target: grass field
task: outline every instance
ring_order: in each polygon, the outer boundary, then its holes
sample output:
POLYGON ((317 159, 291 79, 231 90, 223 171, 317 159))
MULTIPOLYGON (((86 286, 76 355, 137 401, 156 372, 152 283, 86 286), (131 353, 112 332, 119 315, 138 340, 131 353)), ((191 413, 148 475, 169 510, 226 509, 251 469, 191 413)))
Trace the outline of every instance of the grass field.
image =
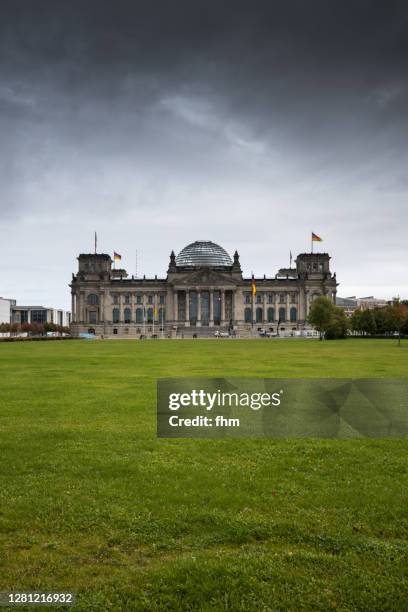
POLYGON ((407 440, 170 440, 156 439, 155 393, 157 377, 165 376, 400 377, 408 375, 408 341, 398 348, 393 340, 351 340, 322 343, 314 340, 192 341, 79 341, 0 344, 1 491, 0 508, 1 547, 0 590, 76 590, 78 610, 407 610, 408 606, 407 440))

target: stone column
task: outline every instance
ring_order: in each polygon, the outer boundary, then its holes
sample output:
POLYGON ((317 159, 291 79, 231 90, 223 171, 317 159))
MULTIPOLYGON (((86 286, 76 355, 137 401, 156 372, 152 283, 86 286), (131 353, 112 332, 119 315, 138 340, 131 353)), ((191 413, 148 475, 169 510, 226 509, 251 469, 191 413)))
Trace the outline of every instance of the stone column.
POLYGON ((81 322, 85 322, 85 305, 84 292, 81 292, 80 295, 80 320, 81 322))
POLYGON ((221 325, 224 324, 225 324, 225 289, 221 289, 220 291, 221 309, 221 325))
POLYGON ((306 319, 309 313, 310 301, 310 294, 308 290, 306 290, 305 293, 305 319, 306 319))
POLYGON ((121 293, 119 293, 119 322, 122 323, 124 322, 123 301, 122 297, 123 297, 121 293))
POLYGON ((214 298, 214 290, 212 289, 209 290, 210 310, 209 325, 210 327, 214 326, 214 306, 213 302, 214 298))
POLYGON ((100 304, 99 305, 99 321, 102 321, 102 323, 105 319, 105 295, 103 291, 101 294, 100 292, 99 300, 100 304))
POLYGON ((286 296, 286 321, 289 321, 290 323, 290 292, 288 292, 286 296))
POLYGON ((75 320, 74 314, 75 310, 75 295, 73 292, 71 295, 71 309, 72 319, 75 320))
POLYGON ((197 326, 201 326, 201 292, 198 288, 197 291, 197 326))
POLYGON ((190 295, 189 297, 189 292, 188 288, 185 292, 185 305, 186 303, 185 312, 185 322, 186 326, 190 326, 189 304, 190 295))
POLYGON ((176 324, 178 321, 178 293, 176 289, 174 289, 173 298, 173 319, 176 324))
POLYGON ((267 323, 267 294, 265 291, 263 294, 263 305, 262 303, 263 309, 263 322, 266 323, 267 323))

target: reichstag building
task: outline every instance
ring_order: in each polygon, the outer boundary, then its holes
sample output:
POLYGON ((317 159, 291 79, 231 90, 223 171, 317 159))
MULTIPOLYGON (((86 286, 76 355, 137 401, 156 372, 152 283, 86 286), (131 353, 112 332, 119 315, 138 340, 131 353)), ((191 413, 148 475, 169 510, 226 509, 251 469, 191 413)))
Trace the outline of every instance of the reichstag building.
POLYGON ((305 253, 297 256, 294 267, 279 269, 275 275, 252 278, 243 278, 238 251, 231 257, 222 247, 210 241, 196 241, 183 248, 178 255, 171 254, 166 278, 129 277, 124 269, 115 269, 110 254, 79 254, 78 272, 72 275, 71 287, 72 301, 72 330, 73 334, 90 333, 105 337, 137 337, 141 335, 167 337, 214 336, 214 331, 225 332, 242 337, 258 335, 261 330, 275 332, 307 329, 307 316, 312 299, 323 294, 336 302, 336 275, 330 272, 330 256, 326 253, 305 253))

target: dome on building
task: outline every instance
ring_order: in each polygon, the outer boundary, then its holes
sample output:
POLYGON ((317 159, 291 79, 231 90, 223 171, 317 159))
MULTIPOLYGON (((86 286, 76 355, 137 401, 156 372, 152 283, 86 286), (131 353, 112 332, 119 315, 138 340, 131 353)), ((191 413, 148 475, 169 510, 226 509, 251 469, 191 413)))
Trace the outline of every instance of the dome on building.
POLYGON ((222 266, 231 267, 233 263, 229 255, 221 246, 210 241, 195 241, 182 249, 176 258, 176 265, 179 267, 217 267, 222 266))

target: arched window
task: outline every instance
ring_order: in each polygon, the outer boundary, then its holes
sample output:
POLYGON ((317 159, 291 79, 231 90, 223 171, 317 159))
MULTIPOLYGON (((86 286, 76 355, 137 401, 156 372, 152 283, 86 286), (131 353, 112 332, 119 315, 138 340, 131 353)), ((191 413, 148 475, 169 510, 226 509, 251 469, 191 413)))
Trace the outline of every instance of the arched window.
POLYGON ((274 320, 274 308, 270 307, 267 312, 268 322, 273 322, 274 320))
POLYGON ((252 321, 252 315, 251 308, 246 307, 244 312, 245 322, 247 323, 251 323, 252 321))
POLYGON ((87 301, 88 305, 98 305, 99 303, 99 298, 97 294, 91 293, 92 294, 88 294, 87 301))
POLYGON ((280 308, 279 309, 279 321, 282 322, 286 320, 286 309, 282 307, 280 308))
POLYGON ((148 308, 147 311, 147 322, 149 323, 153 323, 153 308, 148 308))
POLYGON ((137 308, 136 311, 136 323, 138 324, 142 324, 143 322, 143 309, 141 308, 137 308))
POLYGON ((257 323, 261 323, 263 319, 263 309, 261 308, 256 308, 256 321, 257 323))
POLYGON ((296 307, 292 307, 290 310, 290 320, 292 323, 297 321, 297 311, 296 307))
POLYGON ((112 315, 112 319, 113 323, 117 323, 119 322, 120 314, 119 308, 114 308, 113 311, 112 315))
POLYGON ((124 311, 124 322, 126 323, 130 323, 131 321, 131 309, 129 308, 125 308, 124 311))

